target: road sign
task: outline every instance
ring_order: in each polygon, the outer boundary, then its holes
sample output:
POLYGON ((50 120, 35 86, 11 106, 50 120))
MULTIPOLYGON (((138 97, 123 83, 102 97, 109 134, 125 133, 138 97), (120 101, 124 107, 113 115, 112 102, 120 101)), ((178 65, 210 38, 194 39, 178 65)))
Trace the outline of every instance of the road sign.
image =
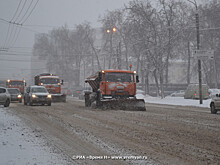
POLYGON ((214 59, 214 50, 195 50, 194 53, 195 53, 194 56, 198 58, 205 58, 214 59))

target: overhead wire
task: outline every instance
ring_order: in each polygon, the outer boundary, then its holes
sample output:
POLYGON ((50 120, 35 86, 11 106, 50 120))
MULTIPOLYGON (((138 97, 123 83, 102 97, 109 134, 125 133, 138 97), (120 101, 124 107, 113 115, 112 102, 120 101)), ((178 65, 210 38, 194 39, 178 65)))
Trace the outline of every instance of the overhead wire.
MULTIPOLYGON (((9 21, 6 20, 2 18, 0 18, 1 21, 6 22, 9 24, 6 35, 6 38, 4 44, 3 49, 7 50, 13 47, 17 41, 18 38, 21 30, 22 25, 25 23, 32 13, 36 7, 37 3, 38 5, 39 0, 37 0, 35 4, 33 5, 34 0, 31 1, 28 6, 25 12, 22 17, 20 17, 24 10, 27 3, 27 0, 25 0, 23 3, 23 0, 20 0, 20 1, 14 14, 11 20, 9 21), (31 10, 31 6, 33 6, 32 8, 31 10), (20 12, 19 10, 20 8, 20 12), (19 28, 19 30, 17 29, 19 28), (21 6, 23 7, 20 7, 21 6), (19 27, 18 26, 19 24, 19 27)), ((36 34, 36 31, 32 30, 28 29, 28 30, 33 32, 34 31, 36 34)), ((37 33, 39 33, 38 31, 37 33)), ((26 29, 27 31, 27 28, 26 29)))
POLYGON ((34 6, 28 16, 22 23, 23 25, 25 23, 32 13, 36 7, 37 3, 38 5, 39 0, 37 0, 34 6))
POLYGON ((21 23, 24 18, 27 14, 33 2, 33 0, 32 0, 26 10, 23 16, 23 17, 20 19, 21 20, 16 22, 21 23))
POLYGON ((13 22, 17 22, 17 20, 20 16, 22 12, 23 11, 26 4, 27 0, 25 0, 23 4, 22 8, 19 13, 17 17, 13 22))
POLYGON ((18 10, 20 7, 22 0, 20 0, 19 4, 11 20, 9 21, 12 22, 12 21, 16 15, 18 11, 18 10))

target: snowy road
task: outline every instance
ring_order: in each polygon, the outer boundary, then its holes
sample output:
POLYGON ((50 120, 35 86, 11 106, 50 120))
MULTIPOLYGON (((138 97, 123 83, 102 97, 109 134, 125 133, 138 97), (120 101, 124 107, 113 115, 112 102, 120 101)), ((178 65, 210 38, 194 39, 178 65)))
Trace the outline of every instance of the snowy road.
POLYGON ((30 164, 34 165, 43 164, 51 165, 56 164, 68 164, 68 162, 63 155, 59 153, 59 151, 54 149, 54 148, 49 146, 47 141, 38 132, 37 128, 33 130, 29 128, 26 124, 17 117, 11 113, 11 108, 4 108, 1 105, 0 110, 0 165, 23 165, 30 164))
MULTIPOLYGON (((64 161, 74 164, 148 164, 152 165, 157 164, 216 164, 220 163, 220 114, 214 115, 210 114, 209 109, 202 107, 190 107, 155 104, 150 103, 146 104, 147 108, 147 112, 142 112, 114 110, 103 110, 88 108, 84 108, 84 102, 70 97, 66 103, 54 103, 51 107, 45 106, 25 106, 21 104, 12 104, 9 111, 13 118, 17 115, 16 119, 26 123, 29 127, 27 130, 36 130, 33 134, 30 132, 31 139, 35 142, 35 137, 37 134, 37 138, 44 147, 49 148, 49 150, 45 149, 45 155, 50 154, 46 157, 54 156, 53 161, 64 161)), ((23 126, 19 126, 16 132, 22 135, 23 126)), ((5 113, 6 109, 2 107, 1 111, 5 113)))

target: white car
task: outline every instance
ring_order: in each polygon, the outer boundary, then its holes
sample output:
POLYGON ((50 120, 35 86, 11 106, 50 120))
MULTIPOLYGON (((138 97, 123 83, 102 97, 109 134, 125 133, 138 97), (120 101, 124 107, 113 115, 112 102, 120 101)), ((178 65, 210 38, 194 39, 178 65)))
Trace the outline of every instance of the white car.
POLYGON ((9 107, 11 100, 10 94, 8 92, 6 88, 2 87, 0 87, 0 105, 4 105, 4 107, 9 107))
POLYGON ((218 94, 216 94, 216 96, 212 98, 210 105, 210 109, 212 114, 216 114, 218 110, 219 112, 220 108, 220 93, 218 94))
POLYGON ((208 90, 210 98, 212 98, 216 97, 217 96, 215 95, 220 93, 220 89, 214 88, 215 89, 210 89, 208 90))

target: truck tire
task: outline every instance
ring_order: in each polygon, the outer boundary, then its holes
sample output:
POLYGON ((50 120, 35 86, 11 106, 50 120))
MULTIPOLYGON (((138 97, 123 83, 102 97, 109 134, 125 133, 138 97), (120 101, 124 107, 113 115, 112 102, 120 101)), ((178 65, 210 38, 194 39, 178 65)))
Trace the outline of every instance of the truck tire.
POLYGON ((47 102, 49 103, 46 105, 51 106, 51 102, 47 102))
POLYGON ((26 99, 24 99, 24 105, 27 105, 26 99))
POLYGON ((85 105, 86 107, 90 107, 91 106, 91 102, 89 94, 85 94, 85 105))
POLYGON ((216 111, 215 106, 213 102, 210 107, 211 113, 212 114, 216 114, 217 113, 217 109, 216 111))
POLYGON ((29 106, 32 106, 33 104, 31 100, 29 98, 29 106))

